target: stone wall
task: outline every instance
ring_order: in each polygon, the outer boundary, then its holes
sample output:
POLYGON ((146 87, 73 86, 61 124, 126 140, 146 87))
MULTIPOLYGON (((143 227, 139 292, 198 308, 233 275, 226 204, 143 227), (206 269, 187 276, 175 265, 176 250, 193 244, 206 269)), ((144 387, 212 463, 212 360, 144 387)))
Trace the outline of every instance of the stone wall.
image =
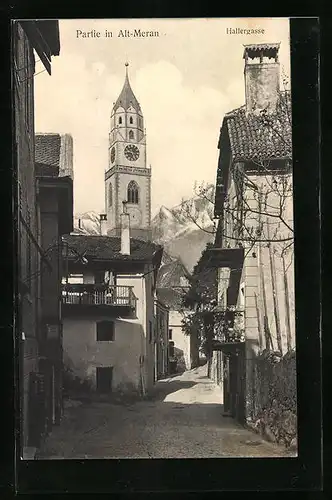
POLYGON ((254 378, 254 389, 252 405, 252 413, 247 420, 248 425, 264 436, 268 440, 282 444, 296 451, 297 447, 297 402, 296 379, 296 356, 294 350, 285 354, 282 358, 272 353, 263 352, 260 356, 255 359, 253 368, 254 378))

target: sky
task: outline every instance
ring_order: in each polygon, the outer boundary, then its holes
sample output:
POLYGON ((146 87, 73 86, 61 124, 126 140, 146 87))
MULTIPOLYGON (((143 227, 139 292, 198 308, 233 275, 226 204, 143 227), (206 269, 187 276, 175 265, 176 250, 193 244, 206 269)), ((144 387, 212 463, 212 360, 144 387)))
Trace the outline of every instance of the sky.
POLYGON ((72 135, 74 151, 74 213, 104 212, 104 176, 108 160, 108 138, 111 109, 123 86, 125 75, 125 62, 129 63, 129 80, 143 111, 147 137, 147 160, 152 168, 152 215, 163 205, 170 208, 193 196, 195 183, 215 183, 218 155, 217 143, 224 113, 244 104, 243 44, 281 42, 279 57, 282 73, 290 77, 289 18, 222 18, 204 19, 172 19, 60 20, 60 55, 52 59, 52 76, 45 71, 40 61, 36 64, 35 87, 35 129, 37 133, 67 133, 72 135), (136 30, 159 31, 159 37, 118 37, 119 30, 136 30), (228 34, 227 30, 236 28, 265 30, 259 34, 228 34), (100 37, 83 37, 82 32, 92 32, 100 32, 100 37), (105 30, 114 33, 112 37, 105 37, 105 30))

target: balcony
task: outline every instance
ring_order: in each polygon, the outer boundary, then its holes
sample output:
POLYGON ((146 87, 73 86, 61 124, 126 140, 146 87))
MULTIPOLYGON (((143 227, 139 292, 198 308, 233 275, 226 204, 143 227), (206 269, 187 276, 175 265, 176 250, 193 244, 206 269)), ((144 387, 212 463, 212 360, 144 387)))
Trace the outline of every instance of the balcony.
POLYGON ((232 346, 235 347, 240 344, 244 343, 245 339, 244 320, 244 309, 230 307, 224 310, 218 309, 208 314, 206 320, 207 326, 209 322, 213 329, 213 350, 220 350, 227 351, 227 347, 232 349, 232 346))
POLYGON ((109 286, 101 284, 65 284, 62 288, 62 308, 64 316, 73 315, 94 315, 105 314, 114 317, 135 317, 136 313, 136 303, 137 299, 133 291, 133 287, 127 286, 109 286))

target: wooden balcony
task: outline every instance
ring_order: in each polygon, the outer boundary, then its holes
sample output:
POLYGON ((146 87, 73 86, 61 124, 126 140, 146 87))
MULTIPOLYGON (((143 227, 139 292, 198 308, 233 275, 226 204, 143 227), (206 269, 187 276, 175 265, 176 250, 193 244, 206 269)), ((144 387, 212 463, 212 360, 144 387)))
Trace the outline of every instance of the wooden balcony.
POLYGON ((101 284, 64 284, 62 288, 62 310, 64 316, 73 315, 77 316, 86 315, 108 315, 112 317, 136 317, 136 303, 137 299, 133 291, 133 287, 129 286, 109 286, 101 284))

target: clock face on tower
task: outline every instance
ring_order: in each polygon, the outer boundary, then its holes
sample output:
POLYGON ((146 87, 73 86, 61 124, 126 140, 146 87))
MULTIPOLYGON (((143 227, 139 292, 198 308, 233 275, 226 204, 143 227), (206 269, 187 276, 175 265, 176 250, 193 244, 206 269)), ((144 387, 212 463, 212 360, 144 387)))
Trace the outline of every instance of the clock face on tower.
POLYGON ((115 150, 114 146, 111 150, 111 163, 114 163, 115 157, 115 150))
POLYGON ((130 225, 133 227, 137 227, 141 225, 142 220, 142 216, 141 211, 139 208, 135 207, 130 208, 130 210, 128 206, 128 211, 130 215, 130 225))
POLYGON ((124 153, 127 159, 131 161, 136 161, 139 157, 140 153, 138 148, 134 145, 127 145, 125 148, 124 153))

